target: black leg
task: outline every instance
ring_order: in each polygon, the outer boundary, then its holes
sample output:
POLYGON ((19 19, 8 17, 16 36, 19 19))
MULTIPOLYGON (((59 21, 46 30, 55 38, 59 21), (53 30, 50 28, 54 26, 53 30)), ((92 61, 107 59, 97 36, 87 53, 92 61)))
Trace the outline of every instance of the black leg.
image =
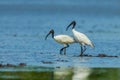
POLYGON ((81 52, 80 56, 83 56, 83 54, 86 50, 86 46, 82 46, 81 44, 81 52), (84 47, 84 48, 83 49, 83 47, 84 47))
POLYGON ((84 46, 83 54, 86 50, 86 46, 84 46))
POLYGON ((84 55, 83 54, 83 48, 81 44, 81 51, 80 56, 84 55))
POLYGON ((64 55, 66 55, 66 47, 64 50, 64 55))
POLYGON ((64 55, 66 55, 66 48, 70 47, 69 46, 68 43, 66 47, 65 46, 64 49, 64 55))
POLYGON ((68 44, 65 45, 68 45, 60 49, 60 54, 62 54, 63 49, 64 51, 64 55, 66 55, 66 48, 70 47, 69 46, 68 44))
POLYGON ((60 51, 61 56, 62 54, 62 52, 64 48, 61 48, 60 51))

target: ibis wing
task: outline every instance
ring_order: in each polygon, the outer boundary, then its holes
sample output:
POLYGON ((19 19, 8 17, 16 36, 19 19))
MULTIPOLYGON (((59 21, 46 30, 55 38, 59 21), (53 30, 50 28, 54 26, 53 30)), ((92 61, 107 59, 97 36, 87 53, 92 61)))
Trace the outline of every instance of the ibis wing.
POLYGON ((62 44, 67 44, 74 43, 75 42, 74 38, 67 35, 59 35, 54 37, 56 41, 62 44))
POLYGON ((84 34, 79 32, 76 32, 74 35, 74 36, 76 40, 77 41, 84 44, 89 45, 92 47, 94 47, 93 43, 92 43, 88 37, 84 34))

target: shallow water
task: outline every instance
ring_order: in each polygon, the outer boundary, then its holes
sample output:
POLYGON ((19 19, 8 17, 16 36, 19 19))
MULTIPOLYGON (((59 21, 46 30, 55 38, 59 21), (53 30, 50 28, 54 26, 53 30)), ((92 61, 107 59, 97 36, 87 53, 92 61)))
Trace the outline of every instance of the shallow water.
MULTIPOLYGON (((73 68, 78 69, 75 67, 79 67, 78 70, 84 70, 83 67, 91 69, 90 70, 89 76, 88 80, 94 80, 92 79, 100 80, 104 78, 105 80, 107 80, 108 78, 112 80, 118 80, 120 77, 119 71, 120 63, 120 52, 119 47, 120 41, 120 24, 119 5, 117 0, 113 0, 109 1, 109 0, 97 2, 96 0, 89 1, 85 0, 77 0, 74 4, 72 0, 67 1, 69 0, 64 1, 62 0, 57 2, 57 1, 50 2, 49 0, 45 1, 41 1, 37 0, 34 2, 30 0, 29 2, 24 0, 18 1, 13 0, 10 2, 6 0, 7 1, 0 1, 0 7, 1 5, 0 12, 1 10, 0 17, 0 61, 3 65, 8 63, 12 64, 17 65, 20 63, 25 63, 28 65, 24 68, 8 68, 0 68, 1 74, 1 79, 8 78, 19 78, 26 79, 22 74, 26 74, 28 79, 31 79, 31 75, 35 76, 36 77, 32 79, 38 79, 38 76, 43 75, 43 77, 39 79, 44 80, 51 80, 56 79, 54 80, 59 80, 57 76, 54 73, 56 68, 59 69, 66 67, 67 67, 69 74, 62 80, 80 80, 78 79, 73 79, 74 73, 73 75, 74 71, 73 68), (89 37, 93 42, 95 44, 95 48, 93 49, 89 47, 87 47, 85 54, 93 55, 97 55, 101 53, 103 53, 108 55, 119 56, 116 58, 112 58, 108 57, 104 58, 94 57, 74 57, 79 55, 80 51, 80 45, 78 44, 71 44, 69 48, 67 50, 67 54, 65 55, 60 55, 59 50, 64 46, 57 43, 49 36, 47 40, 44 39, 46 35, 50 29, 54 29, 55 31, 55 35, 59 34, 63 34, 72 35, 72 34, 71 30, 65 31, 66 26, 73 20, 76 20, 77 23, 76 30, 84 33, 89 36, 89 37), (104 74, 109 74, 108 75, 106 79, 104 77, 103 73, 104 74), (116 74, 114 78, 109 75, 114 75, 112 74, 116 74), (95 76, 100 74, 100 78, 96 77, 95 76), (51 76, 47 78, 45 77, 44 77, 46 75, 51 76), (96 72, 100 72, 97 75, 96 72), (46 66, 47 68, 48 71, 46 71, 46 66), (41 70, 43 70, 44 74, 41 70), (30 71, 33 70, 33 72, 30 71), (115 73, 112 72, 115 71, 115 73), (9 74, 11 75, 6 75, 9 74), (17 74, 19 75, 14 75, 17 74), (55 75, 54 77, 52 76, 55 75)), ((88 79, 83 79, 86 80, 88 79)))
POLYGON ((111 18, 113 17, 107 18, 94 16, 92 17, 85 17, 78 15, 74 14, 72 15, 62 14, 62 18, 60 15, 52 15, 44 14, 46 15, 37 14, 37 15, 33 13, 33 16, 31 12, 30 15, 24 14, 18 14, 14 13, 14 15, 1 15, 0 22, 0 28, 1 26, 0 33, 0 37, 1 35, 0 42, 0 50, 1 56, 0 61, 4 63, 10 63, 15 64, 23 62, 29 64, 27 65, 31 65, 40 66, 41 61, 52 61, 56 66, 56 61, 60 59, 65 60, 67 60, 67 63, 70 64, 75 62, 84 64, 84 60, 86 65, 94 67, 100 67, 100 63, 104 63, 103 67, 120 67, 119 63, 120 63, 119 57, 117 58, 88 58, 72 57, 79 55, 80 51, 80 45, 78 44, 71 44, 69 48, 67 50, 67 54, 68 55, 64 56, 59 55, 59 50, 64 46, 62 45, 57 43, 49 36, 47 40, 45 40, 45 37, 49 30, 53 28, 55 31, 55 35, 60 34, 65 34, 72 35, 72 34, 71 30, 65 31, 65 27, 74 19, 69 19, 69 17, 67 16, 75 17, 74 20, 76 20, 78 23, 75 29, 84 33, 89 36, 89 37, 93 42, 95 46, 94 50, 93 48, 87 47, 85 54, 94 55, 98 55, 99 53, 103 53, 109 55, 113 55, 120 56, 119 43, 120 43, 119 38, 120 40, 119 33, 120 35, 119 26, 119 17, 117 17, 111 18), (76 19, 76 17, 80 17, 80 19, 76 19), (90 64, 90 63, 94 63, 95 64, 90 64))

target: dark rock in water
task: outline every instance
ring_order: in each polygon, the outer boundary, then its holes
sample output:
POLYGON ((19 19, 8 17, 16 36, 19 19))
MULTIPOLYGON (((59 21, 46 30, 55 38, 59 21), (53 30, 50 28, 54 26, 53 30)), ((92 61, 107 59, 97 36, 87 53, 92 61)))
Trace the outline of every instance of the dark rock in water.
POLYGON ((84 54, 82 55, 77 56, 75 55, 72 57, 94 57, 94 56, 86 54, 84 54))
POLYGON ((90 57, 94 57, 92 55, 85 54, 82 56, 90 57))
POLYGON ((21 67, 26 66, 26 63, 20 63, 19 66, 21 67))
POLYGON ((3 64, 0 64, 0 67, 3 67, 3 64))
POLYGON ((8 63, 4 66, 7 67, 16 67, 16 65, 10 64, 8 63))
POLYGON ((53 64, 53 62, 45 61, 40 61, 44 64, 53 64))
POLYGON ((64 62, 68 62, 68 60, 57 60, 55 61, 64 62))
POLYGON ((119 56, 115 56, 113 57, 117 57, 119 56))
POLYGON ((108 56, 111 57, 119 57, 117 56, 108 56))
POLYGON ((96 56, 85 54, 79 57, 117 57, 119 56, 115 56, 104 54, 105 53, 101 53, 96 56))
POLYGON ((61 62, 69 62, 66 60, 61 60, 61 62))
POLYGON ((98 54, 98 57, 107 57, 107 55, 105 54, 98 54))
POLYGON ((55 67, 58 68, 60 68, 60 66, 55 67))
POLYGON ((97 54, 99 55, 95 57, 117 57, 119 56, 115 56, 103 54, 97 54))
POLYGON ((0 64, 0 68, 9 67, 19 67, 17 66, 23 67, 27 65, 24 63, 19 63, 19 65, 16 65, 8 63, 6 64, 0 64))

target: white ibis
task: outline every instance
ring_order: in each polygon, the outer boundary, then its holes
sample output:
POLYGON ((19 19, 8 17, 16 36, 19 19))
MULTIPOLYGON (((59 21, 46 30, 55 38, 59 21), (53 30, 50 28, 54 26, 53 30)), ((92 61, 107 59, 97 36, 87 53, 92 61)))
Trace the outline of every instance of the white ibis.
POLYGON ((46 34, 45 41, 49 35, 52 34, 52 38, 57 42, 64 45, 64 47, 60 49, 60 54, 62 54, 63 49, 64 51, 64 55, 66 55, 66 48, 70 47, 69 46, 69 44, 74 43, 75 43, 75 41, 73 37, 66 35, 60 35, 54 36, 54 30, 52 28, 47 35, 46 34))
POLYGON ((82 33, 77 31, 74 29, 76 25, 76 23, 77 22, 73 21, 67 26, 66 30, 66 32, 71 25, 72 25, 72 32, 74 36, 75 41, 81 45, 81 52, 80 56, 83 56, 84 51, 85 53, 86 47, 85 45, 88 45, 92 47, 93 49, 94 45, 86 35, 82 33))

